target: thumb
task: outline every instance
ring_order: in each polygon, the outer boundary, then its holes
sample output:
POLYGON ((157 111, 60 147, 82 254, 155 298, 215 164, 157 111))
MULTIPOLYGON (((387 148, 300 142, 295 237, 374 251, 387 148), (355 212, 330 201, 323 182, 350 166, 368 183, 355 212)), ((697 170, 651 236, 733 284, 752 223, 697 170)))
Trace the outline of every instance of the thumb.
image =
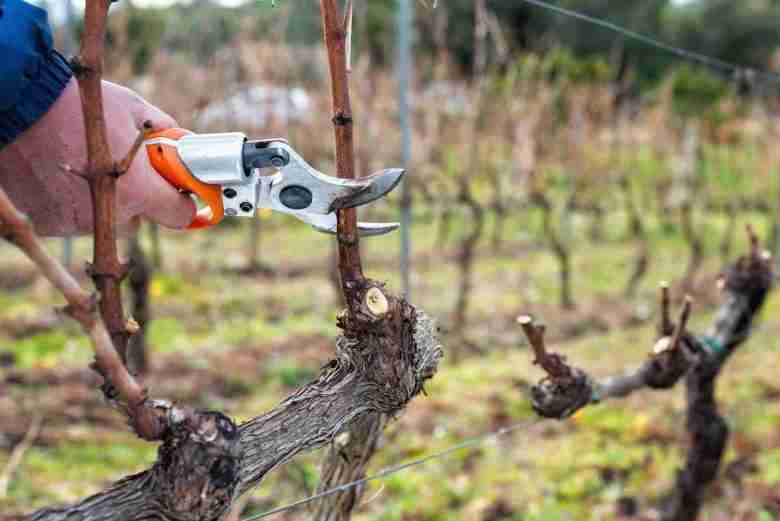
POLYGON ((143 215, 151 220, 169 228, 181 229, 185 228, 194 220, 197 209, 195 202, 190 196, 179 192, 158 175, 153 175, 147 184, 148 189, 145 201, 143 215))
POLYGON ((140 213, 146 217, 166 227, 180 229, 188 226, 193 221, 197 208, 193 199, 188 195, 181 193, 164 179, 152 166, 145 151, 141 151, 136 158, 133 167, 138 169, 138 189, 141 193, 138 199, 144 202, 140 213))
MULTIPOLYGON (((193 220, 198 207, 189 195, 182 194, 155 171, 145 153, 140 153, 137 158, 141 164, 140 169, 148 175, 143 175, 144 206, 143 215, 153 221, 166 227, 180 229, 187 227, 193 220)), ((139 128, 148 121, 151 126, 152 130, 158 131, 179 126, 174 118, 144 100, 140 100, 141 102, 132 113, 139 128)))

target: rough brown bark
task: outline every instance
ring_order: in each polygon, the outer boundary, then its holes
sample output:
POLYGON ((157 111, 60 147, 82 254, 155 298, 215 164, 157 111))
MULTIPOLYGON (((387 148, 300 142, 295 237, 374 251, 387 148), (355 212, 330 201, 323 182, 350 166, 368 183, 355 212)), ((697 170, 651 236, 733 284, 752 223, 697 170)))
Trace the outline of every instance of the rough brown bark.
POLYGON ((722 279, 725 295, 725 300, 707 334, 699 339, 693 366, 686 378, 687 423, 691 444, 685 465, 678 474, 672 496, 663 516, 664 521, 684 521, 696 519, 709 484, 715 480, 725 449, 729 433, 728 426, 718 411, 715 392, 717 378, 731 355, 749 336, 754 318, 760 311, 773 284, 772 258, 760 250, 758 239, 749 228, 751 252, 726 270, 722 279))
MULTIPOLYGON (((386 416, 376 413, 372 413, 355 422, 348 431, 338 436, 329 446, 321 464, 322 470, 317 491, 321 492, 332 489, 340 485, 365 478, 368 463, 376 451, 384 429, 388 421, 386 416)), ((364 494, 364 485, 346 491, 328 496, 317 502, 311 512, 313 520, 322 521, 347 521, 364 494)))
MULTIPOLYGON (((302 452, 318 448, 367 415, 390 417, 398 413, 434 374, 443 352, 436 340, 434 323, 408 303, 384 290, 382 285, 363 278, 358 247, 355 221, 341 215, 339 232, 343 289, 348 298, 348 310, 339 317, 338 324, 344 333, 337 341, 336 357, 323 367, 317 379, 299 389, 276 408, 238 427, 221 412, 191 410, 160 400, 149 400, 128 372, 100 320, 89 314, 93 301, 51 257, 44 255, 39 243, 27 248, 32 229, 19 214, 0 214, 4 233, 33 258, 65 295, 74 299, 72 313, 88 330, 96 349, 98 368, 118 390, 136 430, 143 438, 162 441, 157 462, 149 470, 130 476, 106 490, 69 507, 43 509, 26 518, 38 521, 168 520, 215 521, 226 515, 234 501, 261 481, 266 474, 302 452)), ((96 217, 104 217, 111 224, 95 237, 107 247, 113 237, 113 205, 109 185, 102 181, 113 177, 91 168, 89 178, 96 183, 96 217)), ((347 93, 344 98, 336 97, 339 173, 349 172, 351 142, 350 117, 347 93)), ((88 3, 86 47, 94 52, 96 35, 103 36, 107 3, 100 1, 88 3)), ((104 282, 121 280, 117 272, 105 273, 100 267, 125 271, 118 261, 97 266, 99 288, 106 289, 104 282)), ((99 82, 95 85, 94 69, 87 68, 86 75, 91 81, 86 97, 99 100, 99 82)), ((122 173, 141 143, 141 135, 130 155, 107 173, 122 173)), ((89 128, 101 128, 88 122, 96 117, 91 102, 84 102, 89 128)), ((82 63, 91 64, 100 53, 88 53, 82 63)), ((337 4, 323 0, 324 15, 337 4)), ((0 193, 0 210, 5 202, 12 208, 4 194, 0 193)), ((100 250, 110 255, 111 249, 100 250)))
POLYGON ((294 393, 271 411, 237 427, 222 413, 203 411, 178 411, 161 401, 159 407, 168 411, 171 428, 164 438, 157 461, 151 469, 120 481, 107 490, 70 507, 43 510, 30 516, 28 521, 103 521, 116 520, 131 521, 172 519, 192 521, 216 521, 227 513, 232 503, 241 495, 259 484, 266 474, 303 452, 311 451, 329 442, 356 422, 370 414, 395 415, 421 390, 425 381, 433 376, 442 351, 435 338, 435 326, 431 320, 402 300, 390 296, 386 318, 380 321, 373 319, 369 308, 361 307, 358 318, 339 322, 345 333, 337 341, 336 357, 324 366, 317 378, 294 393))
POLYGON ((643 389, 667 389, 673 387, 682 377, 686 376, 687 424, 691 442, 685 466, 678 474, 676 485, 663 512, 663 521, 692 521, 696 519, 708 486, 716 477, 728 437, 728 427, 718 412, 714 391, 716 379, 729 357, 749 336, 752 324, 762 307, 773 282, 771 258, 763 253, 753 232, 749 229, 751 251, 725 270, 722 280, 724 292, 723 302, 709 331, 700 337, 685 330, 691 306, 687 300, 677 324, 673 326, 668 316, 668 289, 662 292, 660 338, 653 349, 652 356, 634 372, 597 381, 580 369, 569 366, 561 356, 547 353, 542 342, 544 330, 528 325, 528 318, 521 322, 543 368, 549 375, 532 389, 532 405, 541 416, 560 419, 568 417, 581 408, 611 397, 622 397, 643 389))

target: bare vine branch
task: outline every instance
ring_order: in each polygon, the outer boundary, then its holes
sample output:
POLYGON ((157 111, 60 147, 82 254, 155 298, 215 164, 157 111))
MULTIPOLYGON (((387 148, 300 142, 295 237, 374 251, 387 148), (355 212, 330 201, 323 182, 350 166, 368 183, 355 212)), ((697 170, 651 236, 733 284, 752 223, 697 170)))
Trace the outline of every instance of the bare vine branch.
MULTIPOLYGON (((335 137, 336 168, 338 178, 355 179, 354 156, 353 119, 350 100, 348 79, 347 51, 349 31, 347 24, 349 20, 341 15, 337 0, 321 0, 320 4, 323 23, 324 39, 327 51, 331 81, 332 106, 335 137)), ((342 286, 348 306, 352 309, 354 304, 350 298, 353 292, 353 286, 358 285, 364 280, 359 245, 359 238, 357 230, 357 209, 351 208, 337 211, 338 222, 337 231, 339 258, 339 268, 342 281, 342 286)))
POLYGON ((153 410, 146 407, 146 392, 128 371, 115 349, 102 321, 96 316, 96 299, 81 287, 68 270, 46 251, 28 219, 18 211, 4 191, 0 190, 0 220, 4 237, 24 252, 38 267, 50 283, 61 292, 68 304, 64 311, 77 321, 90 339, 95 352, 96 364, 98 370, 116 390, 121 401, 120 407, 125 408, 137 433, 145 439, 157 439, 160 435, 160 428, 158 416, 153 410))
POLYGON ((99 303, 101 315, 113 343, 123 362, 126 361, 127 345, 130 334, 127 329, 121 294, 121 283, 127 273, 127 267, 119 261, 116 231, 116 185, 118 176, 125 172, 140 147, 143 131, 139 132, 136 142, 122 161, 115 163, 108 143, 106 122, 104 116, 102 78, 108 8, 112 0, 86 0, 84 27, 79 57, 73 59, 73 69, 78 82, 85 125, 87 149, 87 169, 84 175, 88 181, 92 200, 94 236, 94 253, 89 272, 101 296, 99 303))
POLYGON ((771 257, 761 250, 760 241, 749 225, 747 231, 750 243, 749 252, 726 269, 719 285, 725 293, 722 304, 709 331, 704 335, 696 336, 686 330, 692 307, 691 297, 686 297, 676 324, 672 325, 669 315, 669 290, 666 284, 661 286, 659 331, 662 336, 656 343, 648 360, 633 372, 596 381, 580 370, 568 366, 561 356, 549 353, 544 344, 544 328, 534 324, 530 317, 521 317, 519 321, 536 354, 536 360, 549 375, 532 389, 532 405, 541 416, 560 419, 566 418, 581 408, 611 397, 623 397, 643 389, 666 389, 672 387, 686 374, 687 406, 687 424, 692 443, 685 466, 678 475, 677 484, 663 513, 663 521, 691 521, 696 519, 707 487, 716 477, 728 437, 728 427, 718 412, 714 391, 716 378, 734 350, 748 338, 752 324, 761 309, 773 282, 771 257))

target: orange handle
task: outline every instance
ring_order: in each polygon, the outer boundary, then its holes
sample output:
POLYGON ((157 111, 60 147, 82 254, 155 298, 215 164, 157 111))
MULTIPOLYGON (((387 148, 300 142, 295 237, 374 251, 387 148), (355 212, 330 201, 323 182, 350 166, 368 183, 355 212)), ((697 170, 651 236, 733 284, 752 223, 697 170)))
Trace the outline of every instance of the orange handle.
MULTIPOLYGON (((155 170, 172 185, 180 190, 195 194, 206 206, 200 209, 188 227, 190 229, 202 228, 212 226, 220 222, 224 216, 224 210, 220 186, 207 184, 192 176, 180 159, 176 147, 163 141, 155 143, 147 143, 146 148, 150 161, 155 170)), ((173 128, 149 134, 147 139, 164 138, 175 141, 186 135, 193 134, 189 130, 173 128)))

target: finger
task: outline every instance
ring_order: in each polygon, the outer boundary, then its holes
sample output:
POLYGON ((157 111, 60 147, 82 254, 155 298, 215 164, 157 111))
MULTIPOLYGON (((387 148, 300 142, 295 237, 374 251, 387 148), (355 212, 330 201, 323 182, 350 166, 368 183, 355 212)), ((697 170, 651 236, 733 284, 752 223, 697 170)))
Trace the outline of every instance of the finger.
POLYGON ((151 175, 148 185, 149 191, 145 200, 144 216, 168 228, 182 229, 187 227, 194 219, 197 207, 193 199, 188 195, 180 193, 155 172, 151 175))

